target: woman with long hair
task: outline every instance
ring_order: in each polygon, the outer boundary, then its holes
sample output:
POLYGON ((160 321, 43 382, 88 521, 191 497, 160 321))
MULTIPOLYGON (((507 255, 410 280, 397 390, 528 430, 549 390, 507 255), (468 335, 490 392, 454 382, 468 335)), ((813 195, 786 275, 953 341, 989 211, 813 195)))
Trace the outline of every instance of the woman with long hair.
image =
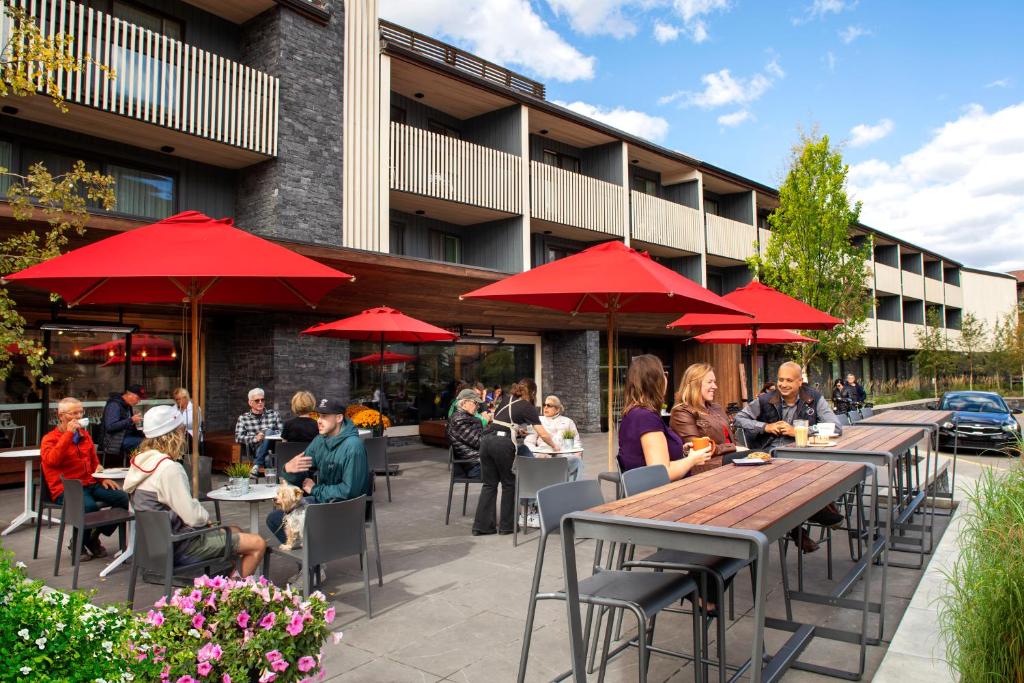
POLYGON ((680 436, 665 426, 661 416, 661 408, 668 385, 668 378, 660 359, 654 355, 646 354, 634 358, 627 371, 625 386, 625 403, 619 431, 619 462, 624 471, 644 466, 661 464, 667 468, 671 480, 675 481, 688 475, 694 467, 705 464, 713 453, 710 447, 698 450, 685 447, 680 436))
POLYGON ((675 396, 676 402, 671 411, 670 428, 685 442, 693 444, 694 440, 702 437, 711 439, 714 449, 708 462, 695 471, 702 471, 726 464, 737 450, 724 409, 714 401, 718 387, 713 367, 706 363, 696 363, 689 366, 684 373, 675 396))

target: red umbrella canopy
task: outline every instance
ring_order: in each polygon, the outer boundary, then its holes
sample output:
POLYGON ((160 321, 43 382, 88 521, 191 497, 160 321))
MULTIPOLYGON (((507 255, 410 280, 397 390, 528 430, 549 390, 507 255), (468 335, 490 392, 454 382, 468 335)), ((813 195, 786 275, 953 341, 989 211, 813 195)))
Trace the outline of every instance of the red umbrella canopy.
MULTIPOLYGON (((695 336, 693 339, 701 343, 710 344, 734 344, 750 346, 753 341, 753 333, 750 329, 741 330, 721 330, 708 332, 695 336)), ((762 344, 777 344, 810 343, 817 340, 786 330, 780 330, 770 329, 761 331, 757 334, 757 343, 762 344)))
POLYGON ((408 362, 416 360, 416 356, 387 351, 382 354, 370 354, 353 359, 349 362, 353 364, 366 364, 383 365, 408 362))
MULTIPOLYGON (((763 284, 755 281, 724 296, 728 302, 754 314, 753 319, 732 315, 688 313, 667 326, 702 331, 756 327, 762 329, 784 329, 829 330, 838 325, 843 321, 763 284)), ((763 337, 759 331, 758 343, 763 337)))
MULTIPOLYGON (((459 335, 408 316, 397 310, 385 306, 366 310, 357 315, 327 323, 319 324, 304 330, 302 334, 340 338, 359 341, 392 342, 416 342, 449 341, 454 339, 459 335)), ((375 358, 379 359, 381 354, 375 354, 375 358)))
POLYGON ((199 212, 188 211, 149 225, 98 241, 8 276, 6 280, 58 293, 73 306, 82 303, 107 304, 159 303, 181 302, 186 296, 190 285, 195 284, 202 303, 239 304, 293 305, 299 302, 312 305, 341 283, 355 278, 233 226, 231 219, 215 220, 199 212))
POLYGON ((620 242, 612 241, 595 246, 573 255, 506 278, 464 295, 459 298, 481 298, 541 306, 567 312, 592 313, 608 313, 611 308, 621 313, 676 313, 683 311, 747 315, 745 308, 721 298, 694 282, 652 260, 648 254, 636 251, 620 242))

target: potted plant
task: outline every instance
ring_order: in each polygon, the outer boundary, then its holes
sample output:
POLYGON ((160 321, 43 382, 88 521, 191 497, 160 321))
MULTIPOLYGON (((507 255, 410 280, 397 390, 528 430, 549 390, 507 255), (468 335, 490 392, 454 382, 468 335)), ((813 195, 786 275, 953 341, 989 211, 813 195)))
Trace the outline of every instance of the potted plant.
POLYGON ((563 448, 567 449, 571 449, 575 448, 575 441, 577 434, 574 430, 570 429, 566 429, 561 434, 562 438, 562 442, 563 448))
POLYGON ((229 490, 239 494, 249 493, 251 465, 243 462, 229 464, 225 471, 229 479, 229 490))

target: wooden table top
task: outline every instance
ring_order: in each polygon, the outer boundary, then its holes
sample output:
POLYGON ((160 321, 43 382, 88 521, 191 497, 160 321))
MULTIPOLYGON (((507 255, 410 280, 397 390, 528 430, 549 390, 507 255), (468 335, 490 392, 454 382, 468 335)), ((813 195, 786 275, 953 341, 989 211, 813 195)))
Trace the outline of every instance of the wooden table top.
POLYGON ((932 426, 936 428, 944 422, 951 420, 953 416, 953 411, 943 410, 894 410, 885 411, 860 420, 857 424, 874 425, 897 425, 932 426))
POLYGON ((592 508, 590 512, 615 516, 751 530, 763 532, 785 516, 847 480, 860 479, 864 466, 858 463, 831 462, 810 460, 789 460, 780 458, 765 466, 727 466, 683 479, 649 491, 592 508))

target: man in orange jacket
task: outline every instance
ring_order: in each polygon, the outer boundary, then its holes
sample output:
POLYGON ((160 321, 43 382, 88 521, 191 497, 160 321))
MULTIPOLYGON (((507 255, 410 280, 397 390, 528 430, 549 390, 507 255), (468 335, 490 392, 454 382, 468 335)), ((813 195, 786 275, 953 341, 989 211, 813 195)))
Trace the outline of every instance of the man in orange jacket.
MULTIPOLYGON (((57 410, 58 426, 43 437, 41 444, 41 457, 43 473, 51 496, 58 503, 62 503, 64 490, 62 479, 76 479, 82 482, 84 491, 85 513, 94 512, 103 507, 120 507, 128 510, 129 496, 112 480, 104 479, 99 481, 92 476, 100 467, 93 441, 81 422, 84 412, 82 404, 78 399, 67 397, 59 401, 57 410)), ((82 539, 83 549, 82 560, 103 557, 107 554, 99 539, 99 531, 108 537, 117 529, 116 525, 94 530, 82 539)))

